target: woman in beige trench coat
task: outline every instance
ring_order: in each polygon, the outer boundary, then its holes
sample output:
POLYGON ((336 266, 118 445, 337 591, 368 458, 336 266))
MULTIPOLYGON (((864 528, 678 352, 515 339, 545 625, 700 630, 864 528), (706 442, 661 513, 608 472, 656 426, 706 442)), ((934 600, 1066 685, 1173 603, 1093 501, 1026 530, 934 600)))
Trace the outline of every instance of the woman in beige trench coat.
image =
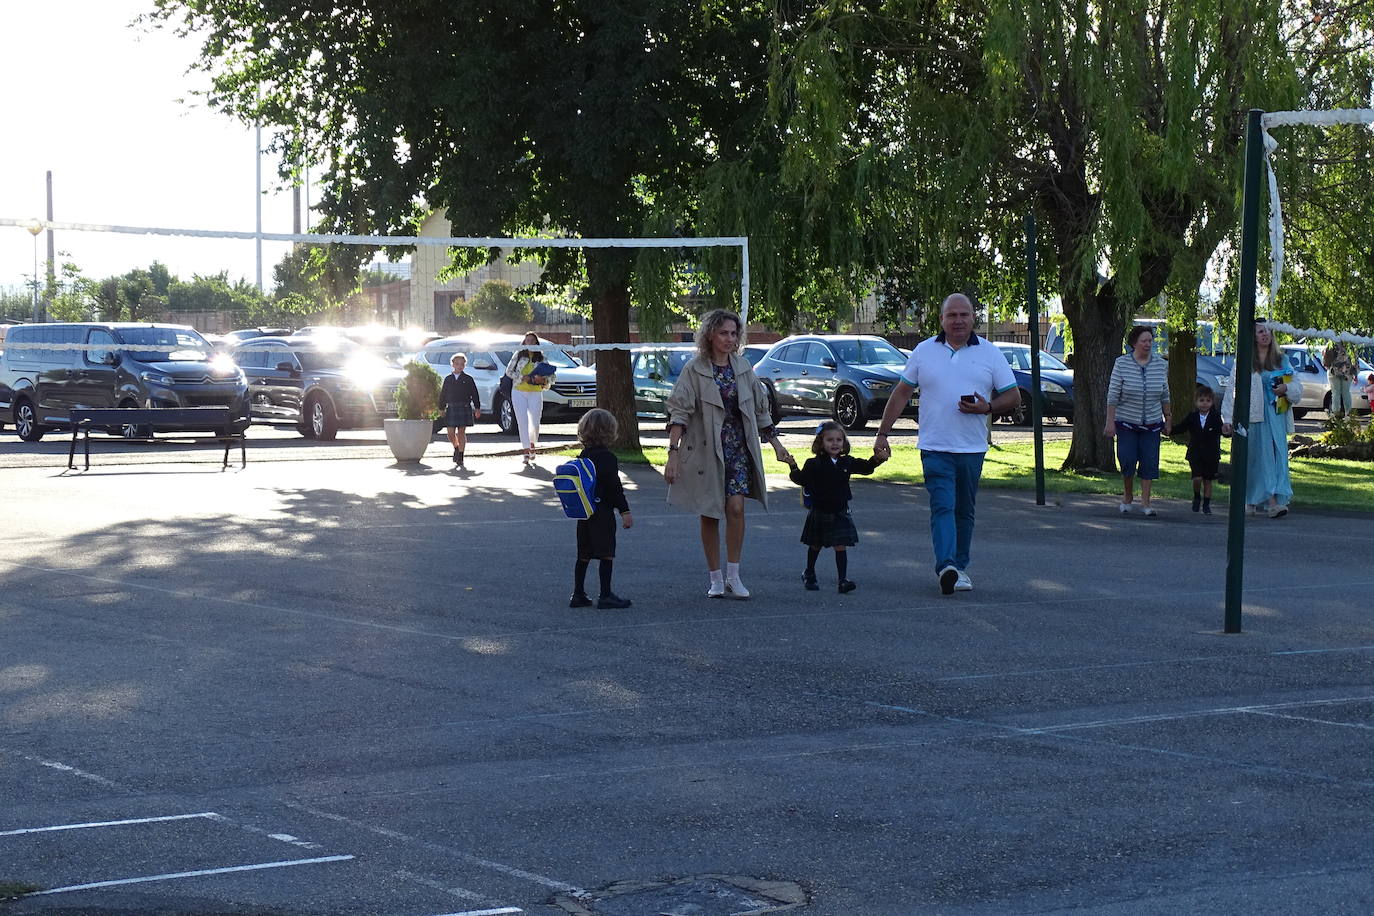
POLYGON ((741 324, 739 316, 724 309, 707 313, 696 333, 697 355, 683 369, 667 403, 669 422, 669 455, 664 474, 670 488, 670 504, 698 513, 702 544, 710 579, 707 597, 749 598, 749 594, 738 573, 745 532, 744 499, 756 499, 766 506, 766 486, 760 442, 769 441, 779 461, 787 462, 790 456, 773 429, 766 393, 747 360, 738 353, 741 324), (721 569, 719 524, 722 517, 726 523, 726 568, 721 569))

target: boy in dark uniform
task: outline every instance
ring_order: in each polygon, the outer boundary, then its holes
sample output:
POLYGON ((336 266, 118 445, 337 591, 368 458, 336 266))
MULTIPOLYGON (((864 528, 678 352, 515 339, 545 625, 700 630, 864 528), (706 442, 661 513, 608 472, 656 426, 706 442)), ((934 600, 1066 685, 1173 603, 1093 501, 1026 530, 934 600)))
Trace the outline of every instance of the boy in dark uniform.
POLYGON ((1208 387, 1200 385, 1196 388, 1195 401, 1196 408, 1180 423, 1174 427, 1174 434, 1188 433, 1188 441, 1186 455, 1192 475, 1193 492, 1192 511, 1209 515, 1213 484, 1218 475, 1221 449, 1222 423, 1220 412, 1214 409, 1214 392, 1208 387))

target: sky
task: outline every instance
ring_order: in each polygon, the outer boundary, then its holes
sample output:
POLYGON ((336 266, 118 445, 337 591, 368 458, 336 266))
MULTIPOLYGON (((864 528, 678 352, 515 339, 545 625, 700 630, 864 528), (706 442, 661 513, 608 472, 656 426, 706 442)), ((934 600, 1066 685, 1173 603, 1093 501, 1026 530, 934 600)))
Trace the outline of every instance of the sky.
MULTIPOLYGON (((255 142, 254 129, 211 111, 192 94, 206 86, 206 76, 186 72, 198 55, 198 41, 130 23, 152 7, 151 0, 0 0, 0 125, 0 217, 27 219, 46 215, 46 171, 52 171, 55 221, 154 227, 253 231, 255 227, 255 142)), ((87 277, 100 278, 160 261, 181 277, 227 271, 230 278, 256 282, 256 246, 253 240, 195 240, 82 232, 56 233, 57 261, 73 260, 87 277)), ((24 229, 0 225, 0 290, 26 287, 33 272, 34 238, 24 229)), ((291 192, 278 189, 276 158, 263 155, 263 230, 277 232, 292 231, 291 192)), ((263 281, 272 287, 272 267, 290 247, 285 243, 263 243, 263 281)), ((38 237, 40 273, 45 270, 46 234, 38 237)))

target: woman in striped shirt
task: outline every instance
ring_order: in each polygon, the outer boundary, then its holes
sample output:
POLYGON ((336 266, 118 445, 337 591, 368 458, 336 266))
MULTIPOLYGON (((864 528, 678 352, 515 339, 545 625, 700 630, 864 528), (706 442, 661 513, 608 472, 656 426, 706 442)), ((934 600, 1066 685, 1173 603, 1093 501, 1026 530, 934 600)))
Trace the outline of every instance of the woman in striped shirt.
POLYGON ((1141 512, 1149 518, 1157 515, 1150 503, 1152 481, 1158 478, 1161 432, 1167 436, 1171 431, 1171 412, 1166 361, 1152 354, 1153 331, 1147 326, 1134 326, 1127 336, 1129 351, 1115 360, 1109 383, 1104 435, 1117 440, 1117 456, 1123 478, 1123 497, 1119 507, 1120 514, 1132 512, 1135 476, 1140 476, 1141 512))

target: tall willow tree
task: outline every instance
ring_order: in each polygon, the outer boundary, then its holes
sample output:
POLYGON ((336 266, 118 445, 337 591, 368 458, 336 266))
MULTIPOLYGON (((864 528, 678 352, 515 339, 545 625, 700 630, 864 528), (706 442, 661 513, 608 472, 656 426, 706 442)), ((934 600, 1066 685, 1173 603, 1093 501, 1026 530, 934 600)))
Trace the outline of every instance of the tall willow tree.
POLYGON ((774 79, 790 100, 790 137, 814 170, 793 178, 823 194, 849 187, 853 150, 877 151, 886 194, 903 205, 886 211, 876 208, 869 247, 892 252, 903 245, 920 250, 933 296, 967 283, 986 298, 1019 288, 1023 259, 1020 226, 1027 211, 1036 213, 1040 226, 1042 274, 1060 298, 1073 333, 1076 357, 1075 426, 1067 468, 1114 468, 1111 442, 1103 434, 1106 382, 1131 314, 1171 286, 1197 288, 1210 255, 1235 227, 1245 109, 1290 107, 1299 97, 1299 76, 1281 41, 1278 6, 1238 0, 1161 0, 1148 4, 1110 0, 1093 4, 1053 0, 971 3, 942 0, 875 0, 862 4, 837 0, 779 55, 774 79), (851 70, 853 60, 881 56, 885 78, 853 108, 833 80, 816 80, 816 73, 851 70), (864 128, 875 111, 886 115, 881 123, 864 128))
MULTIPOLYGON (((511 0, 498 4, 475 0, 157 0, 153 21, 203 41, 202 68, 211 76, 210 105, 247 121, 280 126, 284 161, 312 164, 322 186, 319 230, 410 234, 423 209, 443 209, 459 234, 500 236, 549 233, 588 237, 694 234, 703 170, 713 162, 744 159, 767 115, 768 48, 772 20, 763 0, 511 0)), ((622 248, 544 254, 552 283, 586 277, 597 340, 627 341, 632 289, 643 308, 662 306, 671 293, 669 270, 622 248)), ((597 360, 600 403, 617 414, 623 446, 638 445, 628 354, 612 350, 597 360)), ((705 259, 717 291, 738 289, 738 255, 705 259)), ((338 256, 360 260, 369 253, 356 248, 338 256)))

